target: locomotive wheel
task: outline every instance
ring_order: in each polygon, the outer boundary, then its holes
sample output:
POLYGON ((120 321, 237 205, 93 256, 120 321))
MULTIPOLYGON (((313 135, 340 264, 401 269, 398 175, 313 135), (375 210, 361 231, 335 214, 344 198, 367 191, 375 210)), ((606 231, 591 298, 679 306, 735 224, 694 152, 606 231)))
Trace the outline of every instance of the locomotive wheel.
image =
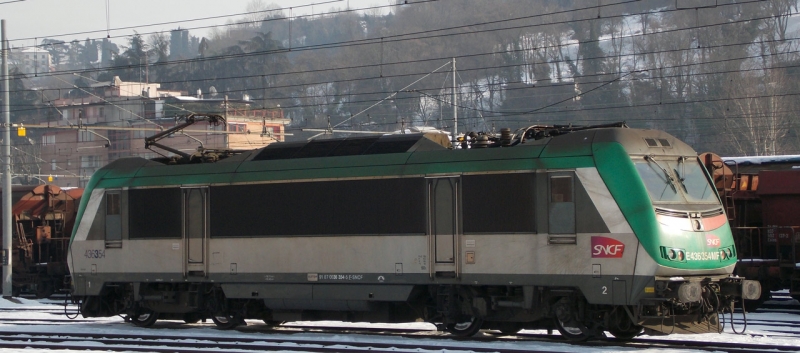
POLYGON ((157 321, 159 314, 151 310, 147 309, 140 309, 139 313, 135 315, 129 317, 130 321, 136 326, 141 327, 149 327, 153 325, 157 321))
POLYGON ((610 333, 616 338, 620 340, 630 340, 635 337, 640 335, 644 328, 636 326, 637 327, 632 327, 627 330, 621 330, 617 328, 609 329, 609 333, 610 333))
POLYGON ((617 340, 629 340, 637 336, 643 331, 643 327, 636 325, 623 310, 623 308, 617 308, 611 314, 608 330, 617 340))
POLYGON ((461 337, 469 337, 473 336, 478 333, 483 323, 483 319, 475 317, 472 317, 469 321, 453 324, 447 324, 447 331, 451 334, 461 337))
POLYGON ((579 321, 576 317, 576 310, 579 310, 573 301, 566 297, 563 297, 558 301, 554 307, 554 322, 560 334, 570 341, 585 341, 590 337, 588 328, 579 321))
POLYGON ((233 314, 227 314, 223 315, 212 315, 211 317, 212 321, 216 324, 218 328, 225 330, 234 328, 244 323, 244 320, 239 315, 233 314))
POLYGON ((573 319, 571 319, 566 322, 562 321, 560 318, 556 317, 554 321, 560 334, 570 341, 585 341, 590 337, 587 333, 588 330, 585 326, 573 319))
POLYGON ((632 326, 625 329, 615 327, 608 330, 616 339, 623 340, 630 340, 639 335, 643 331, 643 327, 637 326, 632 326))

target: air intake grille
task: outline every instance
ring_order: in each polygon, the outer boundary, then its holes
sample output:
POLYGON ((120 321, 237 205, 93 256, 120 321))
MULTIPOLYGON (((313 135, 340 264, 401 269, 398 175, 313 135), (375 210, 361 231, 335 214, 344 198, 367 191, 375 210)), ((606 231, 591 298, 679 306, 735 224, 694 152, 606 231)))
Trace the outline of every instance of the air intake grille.
POLYGON ((655 213, 659 215, 680 218, 690 218, 690 214, 694 218, 698 217, 703 218, 708 218, 724 214, 722 208, 718 208, 710 210, 702 211, 679 211, 660 208, 655 208, 655 213))
POLYGON ((724 214, 723 213, 723 209, 721 208, 716 209, 707 211, 705 211, 701 212, 701 217, 703 218, 707 218, 716 216, 724 214))
POLYGON ((677 211, 659 208, 655 208, 655 210, 656 214, 665 216, 681 218, 689 218, 689 216, 688 212, 682 211, 677 211))

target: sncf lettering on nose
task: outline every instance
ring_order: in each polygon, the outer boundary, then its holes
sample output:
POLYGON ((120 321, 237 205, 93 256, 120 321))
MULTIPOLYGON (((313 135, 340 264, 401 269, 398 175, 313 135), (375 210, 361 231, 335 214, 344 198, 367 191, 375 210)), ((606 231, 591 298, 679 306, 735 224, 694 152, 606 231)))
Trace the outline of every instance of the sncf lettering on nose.
POLYGON ((720 238, 712 234, 707 234, 706 237, 706 246, 713 247, 719 247, 721 246, 721 242, 720 238))

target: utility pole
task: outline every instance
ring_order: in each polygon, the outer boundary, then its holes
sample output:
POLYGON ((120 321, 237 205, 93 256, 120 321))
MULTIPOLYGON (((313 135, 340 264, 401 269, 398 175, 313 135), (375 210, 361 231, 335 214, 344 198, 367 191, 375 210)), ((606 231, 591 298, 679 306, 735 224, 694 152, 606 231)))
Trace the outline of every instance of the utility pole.
POLYGON ((11 150, 11 135, 9 90, 10 90, 8 71, 8 43, 6 37, 6 31, 5 20, 0 20, 0 41, 2 45, 2 57, 3 99, 2 109, 4 118, 3 131, 2 171, 3 177, 2 199, 3 241, 1 258, 3 269, 3 297, 9 300, 12 296, 12 267, 11 263, 12 241, 12 219, 11 215, 12 207, 11 201, 12 198, 10 158, 11 150))
POLYGON ((456 61, 455 56, 452 60, 452 73, 453 79, 452 77, 453 83, 452 100, 454 120, 454 131, 453 140, 456 140, 458 136, 458 130, 457 125, 458 123, 456 99, 457 95, 456 94, 456 61))

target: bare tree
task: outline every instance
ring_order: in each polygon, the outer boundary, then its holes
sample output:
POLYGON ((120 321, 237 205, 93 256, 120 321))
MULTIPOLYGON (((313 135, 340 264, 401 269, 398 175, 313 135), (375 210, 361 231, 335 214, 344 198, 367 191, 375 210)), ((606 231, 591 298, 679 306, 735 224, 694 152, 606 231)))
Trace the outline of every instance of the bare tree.
POLYGON ((724 106, 719 108, 719 113, 723 119, 721 123, 724 129, 725 135, 729 140, 729 152, 739 155, 773 155, 790 153, 790 146, 785 141, 793 120, 794 112, 798 107, 795 97, 783 95, 790 83, 783 71, 778 69, 774 69, 767 72, 767 76, 751 73, 744 73, 725 86, 727 95, 735 98, 728 101, 724 106))

